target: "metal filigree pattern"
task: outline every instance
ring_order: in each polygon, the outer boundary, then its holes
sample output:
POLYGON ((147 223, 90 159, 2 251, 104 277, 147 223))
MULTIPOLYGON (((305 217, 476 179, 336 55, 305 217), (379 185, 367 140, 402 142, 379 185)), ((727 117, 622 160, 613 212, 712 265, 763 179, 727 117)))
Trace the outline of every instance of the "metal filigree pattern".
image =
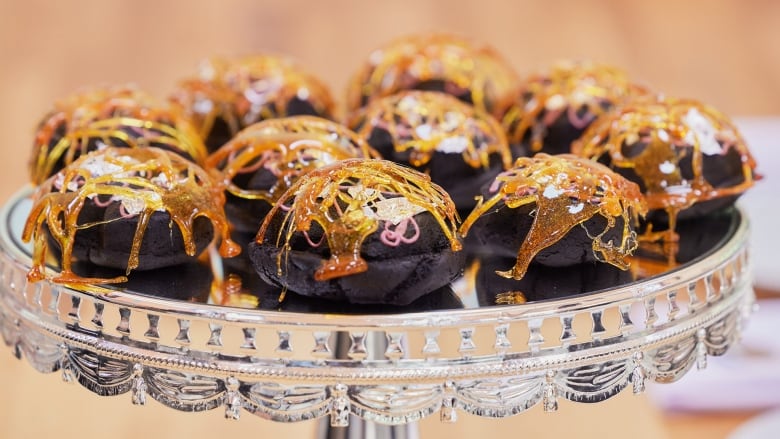
POLYGON ((435 412, 441 406, 442 396, 441 386, 434 385, 380 386, 357 386, 352 388, 349 394, 352 401, 352 412, 364 419, 386 424, 401 424, 419 420, 435 412))
POLYGON ((469 413, 485 417, 504 417, 520 413, 534 406, 541 401, 543 390, 543 373, 535 376, 513 377, 505 379, 483 380, 468 381, 461 384, 458 389, 458 398, 457 407, 469 413))
POLYGON ((125 393, 130 390, 132 384, 133 368, 131 363, 103 356, 89 350, 81 349, 67 349, 62 360, 66 369, 73 373, 80 384, 95 393, 102 396, 111 396, 125 393))
POLYGON ((260 417, 277 421, 290 422, 301 421, 321 417, 328 413, 328 404, 329 400, 327 392, 324 386, 308 385, 301 384, 293 386, 276 383, 248 383, 241 386, 240 391, 246 402, 245 409, 260 417))
MULTIPOLYGON (((102 396, 126 394, 131 403, 142 405, 150 398, 179 411, 223 410, 227 419, 238 419, 244 412, 279 422, 294 422, 328 416, 332 426, 346 426, 352 416, 385 424, 405 424, 439 412, 442 422, 454 422, 460 412, 487 417, 507 417, 541 404, 546 411, 556 411, 563 400, 590 403, 606 400, 627 387, 640 394, 649 382, 674 382, 690 370, 703 367, 737 341, 754 304, 747 256, 747 228, 744 222, 719 250, 672 274, 590 296, 484 309, 410 314, 341 317, 235 309, 228 313, 218 306, 149 299, 120 292, 102 295, 44 283, 27 284, 24 274, 31 262, 9 234, 0 226, 0 332, 7 345, 41 372, 56 373, 102 396), (572 325, 583 314, 590 328, 572 325)), ((7 208, 0 221, 9 218, 7 208)))
POLYGON ((571 400, 581 402, 597 402, 605 400, 621 391, 628 383, 631 370, 631 361, 619 360, 595 364, 567 370, 559 380, 559 386, 562 390, 563 396, 571 400))
POLYGON ((223 397, 226 392, 226 387, 223 381, 214 377, 204 376, 179 371, 153 368, 147 368, 143 377, 147 383, 148 393, 156 400, 169 407, 188 412, 209 410, 220 406, 223 402, 223 397))

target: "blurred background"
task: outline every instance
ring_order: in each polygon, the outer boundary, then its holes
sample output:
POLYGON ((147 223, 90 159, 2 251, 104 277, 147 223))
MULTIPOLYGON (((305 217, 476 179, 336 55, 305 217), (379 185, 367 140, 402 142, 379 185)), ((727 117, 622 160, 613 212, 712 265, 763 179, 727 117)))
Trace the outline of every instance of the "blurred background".
POLYGON ((0 164, 5 172, 25 164, 34 127, 54 100, 89 85, 132 82, 164 98, 180 78, 194 74, 198 61, 212 55, 237 55, 265 51, 289 54, 331 86, 335 96, 343 97, 347 81, 372 49, 402 34, 424 31, 454 32, 494 46, 523 75, 542 69, 559 59, 590 59, 623 67, 638 81, 666 94, 698 98, 733 116, 780 114, 780 2, 772 0, 654 1, 630 1, 498 0, 474 2, 405 0, 308 2, 304 0, 274 2, 253 0, 201 1, 86 1, 0 0, 0 95, 4 108, 0 124, 0 149, 21 152, 0 164))
MULTIPOLYGON (((84 1, 0 0, 0 199, 4 200, 27 181, 26 166, 34 128, 54 100, 88 85, 133 82, 157 96, 166 97, 178 79, 193 74, 199 60, 212 55, 238 55, 264 51, 289 54, 331 86, 335 96, 343 98, 347 81, 372 49, 402 34, 424 31, 455 32, 496 47, 523 76, 562 58, 589 59, 621 66, 637 80, 667 94, 700 99, 733 116, 762 144, 752 144, 764 174, 770 174, 780 152, 780 37, 780 2, 774 0, 644 1, 483 0, 479 2, 406 0, 349 2, 340 0, 326 2, 237 0, 219 1, 84 1)), ((221 421, 221 414, 195 415, 175 412, 151 401, 145 408, 130 406, 129 397, 99 398, 76 386, 60 385, 58 376, 41 376, 6 352, 0 352, 0 414, 0 437, 29 437, 40 435, 67 437, 138 437, 155 434, 159 437, 204 436, 211 434, 280 434, 310 436, 315 424, 280 426, 246 416, 239 424, 221 421)), ((562 414, 546 416, 539 410, 507 420, 495 421, 463 417, 456 426, 440 426, 436 419, 423 422, 423 433, 465 437, 472 434, 531 432, 552 437, 577 425, 580 437, 612 437, 625 428, 642 437, 724 437, 767 406, 719 406, 710 411, 666 411, 680 395, 667 395, 653 400, 624 394, 604 404, 589 406, 563 404, 562 414)), ((770 296, 780 284, 764 276, 761 293, 770 296)), ((764 194, 774 185, 771 177, 762 182, 764 194)), ((752 203, 764 205, 759 195, 752 203)))

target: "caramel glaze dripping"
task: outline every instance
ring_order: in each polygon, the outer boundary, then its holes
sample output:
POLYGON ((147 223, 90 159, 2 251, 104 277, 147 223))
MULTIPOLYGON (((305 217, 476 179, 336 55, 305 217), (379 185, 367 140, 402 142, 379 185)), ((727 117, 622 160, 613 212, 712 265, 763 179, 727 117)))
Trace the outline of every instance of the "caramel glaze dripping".
POLYGON ((351 80, 347 96, 347 111, 355 111, 374 99, 392 95, 403 90, 413 89, 426 82, 443 81, 445 91, 460 95, 469 90, 474 106, 497 117, 501 117, 516 96, 517 76, 511 67, 499 54, 489 47, 478 47, 466 40, 451 35, 435 33, 409 36, 397 40, 373 52, 368 61, 351 80))
POLYGON ((532 154, 542 150, 547 129, 560 117, 567 117, 573 126, 582 129, 609 108, 633 96, 643 95, 648 92, 642 87, 631 83, 624 71, 611 66, 596 64, 589 62, 558 62, 549 72, 536 74, 526 78, 520 88, 519 101, 509 108, 502 122, 511 143, 521 143, 530 132, 530 146, 532 154))
POLYGON ((111 146, 118 146, 117 141, 130 147, 156 146, 187 155, 199 164, 206 158, 206 149, 193 127, 178 111, 130 86, 119 86, 108 88, 99 88, 72 95, 59 102, 40 125, 36 134, 29 170, 32 182, 38 186, 56 172, 55 167, 59 162, 66 166, 95 147, 94 143, 99 142, 111 146))
POLYGON ((45 257, 47 246, 46 228, 62 250, 62 272, 52 280, 58 283, 111 283, 127 281, 124 276, 111 279, 80 277, 71 270, 72 254, 76 233, 80 230, 101 225, 106 222, 79 224, 78 217, 86 201, 101 196, 113 197, 123 203, 138 204, 138 221, 127 265, 127 275, 138 266, 140 248, 149 219, 156 211, 166 211, 182 233, 186 255, 195 256, 196 247, 193 229, 195 219, 206 216, 213 224, 215 236, 221 237, 220 253, 224 258, 240 254, 240 246, 229 239, 228 223, 223 212, 224 196, 220 187, 212 183, 207 173, 196 165, 170 152, 156 148, 127 149, 110 147, 83 156, 43 184, 36 194, 34 203, 24 229, 22 238, 26 242, 32 239, 34 243, 33 262, 27 278, 32 282, 44 279, 45 257))
POLYGON ((213 58, 202 63, 198 77, 181 81, 177 89, 170 98, 173 103, 181 108, 194 123, 203 139, 207 138, 212 130, 218 117, 226 122, 233 136, 242 129, 261 120, 287 116, 287 104, 295 97, 310 103, 318 115, 325 117, 332 117, 334 110, 334 103, 329 90, 319 79, 304 71, 290 59, 269 55, 255 55, 232 60, 213 58))
POLYGON ((649 209, 666 211, 669 218, 669 229, 665 232, 649 234, 642 239, 653 240, 662 239, 675 243, 679 238, 674 230, 678 213, 698 202, 740 194, 754 185, 754 171, 756 164, 739 132, 726 116, 712 108, 692 100, 652 97, 637 100, 597 120, 572 147, 577 155, 602 160, 606 157, 614 170, 629 170, 636 174, 644 186, 644 193, 649 209), (743 182, 727 187, 714 187, 704 178, 703 167, 704 155, 725 155, 732 149, 739 152, 743 182), (682 176, 680 161, 687 158, 691 160, 692 179, 682 176))
POLYGON ((496 194, 486 200, 482 200, 461 226, 460 233, 465 237, 472 226, 481 216, 488 213, 500 202, 512 209, 535 203, 535 213, 533 223, 520 249, 514 267, 507 271, 496 271, 499 275, 508 278, 521 279, 525 274, 530 263, 539 252, 560 240, 575 226, 583 223, 596 215, 602 215, 607 221, 607 227, 592 238, 592 249, 597 259, 623 269, 628 268, 625 258, 637 247, 636 236, 629 226, 637 222, 637 215, 644 215, 646 208, 638 186, 600 164, 568 154, 553 156, 541 153, 532 158, 522 157, 515 162, 514 167, 498 176, 491 190, 496 194), (616 225, 616 217, 624 219, 621 243, 603 242, 600 238, 616 225))
POLYGON ((403 197, 412 205, 429 212, 434 217, 449 240, 454 251, 462 249, 456 233, 458 219, 454 204, 444 190, 432 183, 426 175, 388 161, 380 160, 350 159, 311 171, 305 178, 300 179, 286 192, 282 195, 262 224, 256 238, 257 243, 263 243, 271 222, 276 215, 283 213, 284 217, 276 241, 276 246, 281 248, 277 261, 278 276, 283 275, 286 258, 291 250, 290 240, 296 232, 308 232, 314 222, 322 228, 330 251, 330 259, 323 262, 314 275, 316 280, 321 281, 364 272, 369 267, 361 255, 362 242, 377 229, 380 221, 374 213, 372 204, 385 198, 403 197))
POLYGON ((365 141, 356 134, 342 125, 314 116, 294 116, 286 118, 271 119, 251 125, 239 133, 235 138, 209 157, 205 168, 218 170, 226 190, 237 197, 255 200, 264 200, 272 204, 301 176, 314 169, 348 158, 379 158, 378 153, 368 146, 365 141), (236 176, 243 173, 253 172, 263 166, 277 177, 277 182, 269 189, 256 190, 239 187, 233 181, 236 176))
POLYGON ((454 141, 463 142, 459 147, 463 159, 471 168, 490 168, 490 155, 499 154, 505 170, 511 166, 511 154, 502 127, 491 115, 462 102, 452 96, 437 92, 415 91, 403 91, 395 95, 375 100, 369 104, 352 125, 356 126, 362 123, 357 133, 365 139, 369 138, 374 128, 380 128, 389 132, 393 140, 395 152, 403 152, 410 151, 410 165, 420 168, 426 165, 437 151, 447 152, 446 147, 454 141))

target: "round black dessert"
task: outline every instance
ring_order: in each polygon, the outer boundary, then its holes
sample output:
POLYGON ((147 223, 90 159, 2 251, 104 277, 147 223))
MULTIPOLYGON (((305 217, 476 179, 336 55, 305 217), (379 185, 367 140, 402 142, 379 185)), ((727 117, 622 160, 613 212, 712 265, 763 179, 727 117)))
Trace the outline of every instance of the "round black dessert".
POLYGON ((138 89, 126 87, 97 88, 71 95, 56 104, 39 125, 37 129, 30 165, 31 180, 38 185, 84 154, 107 146, 132 148, 139 147, 155 147, 167 150, 200 164, 206 157, 205 147, 189 122, 166 104, 158 101, 138 89))
POLYGON ((280 199, 266 218, 254 242, 250 244, 249 255, 260 277, 266 281, 306 296, 368 304, 373 303, 405 305, 447 284, 461 273, 465 258, 455 234, 456 216, 454 204, 442 189, 431 183, 425 175, 386 161, 353 159, 315 170, 292 186, 280 199))
POLYGON ((226 189, 226 213, 235 231, 255 233, 269 211, 283 193, 298 179, 311 170, 331 164, 337 161, 352 158, 370 158, 379 156, 359 136, 342 125, 315 116, 295 116, 261 121, 245 129, 206 160, 206 168, 217 170, 226 189))
MULTIPOLYGON (((538 208, 537 203, 531 203, 515 208, 508 207, 503 201, 498 201, 489 212, 483 214, 471 230, 465 243, 467 251, 507 258, 517 257, 518 250, 528 238, 535 221, 538 208)), ((600 261, 604 258, 593 249, 593 237, 599 236, 602 242, 622 243, 624 231, 635 232, 632 224, 625 225, 623 216, 610 219, 600 215, 596 215, 571 228, 556 241, 540 250, 533 259, 533 263, 550 267, 563 267, 600 261), (609 221, 615 222, 610 226, 609 221)), ((484 197, 490 197, 489 191, 485 191, 484 197)))
POLYGON ((373 52, 366 62, 352 79, 349 85, 347 99, 347 111, 354 112, 376 100, 407 90, 437 91, 447 93, 477 108, 498 118, 502 116, 515 97, 518 81, 516 74, 507 62, 491 48, 451 35, 433 33, 407 36, 396 40, 373 52))
POLYGON ((756 177, 754 171, 756 164, 736 127, 724 115, 712 108, 695 101, 656 97, 639 99, 597 120, 573 147, 578 155, 600 161, 628 179, 637 183, 645 197, 650 211, 647 217, 651 224, 669 228, 659 237, 672 241, 678 239, 674 230, 677 221, 698 218, 729 206, 746 190, 752 186, 756 177))
POLYGON ((464 222, 460 232, 467 237, 467 247, 500 256, 516 255, 516 262, 509 270, 497 272, 501 276, 517 279, 523 278, 531 262, 551 266, 566 266, 596 261, 609 263, 621 268, 627 268, 626 258, 638 247, 635 230, 637 215, 645 213, 644 204, 637 186, 600 164, 570 155, 551 156, 539 153, 533 158, 519 158, 512 169, 499 175, 491 185, 483 189, 483 199, 464 222))
POLYGON ((467 211, 474 207, 480 187, 511 165, 511 156, 500 124, 490 115, 461 102, 451 96, 437 92, 405 91, 392 96, 376 100, 366 107, 352 123, 359 135, 384 158, 413 168, 430 176, 432 181, 443 187, 451 197, 460 211, 467 211))
POLYGON ((210 152, 215 151, 230 140, 241 130, 255 123, 268 119, 299 115, 309 115, 332 118, 334 106, 330 91, 321 81, 304 70, 291 59, 269 55, 256 55, 232 60, 216 58, 204 62, 197 77, 182 81, 171 97, 171 101, 181 108, 194 123, 210 152))
POLYGON ((571 153, 571 144, 580 137, 590 124, 599 116, 632 96, 646 94, 644 89, 629 82, 627 75, 622 71, 611 66, 595 64, 588 62, 562 62, 553 66, 549 72, 531 75, 521 83, 519 98, 502 119, 514 156, 531 156, 539 152, 551 154, 562 154, 571 153))
MULTIPOLYGON (((388 222, 379 221, 378 230, 367 237, 361 247, 360 254, 367 264, 367 271, 322 281, 317 280, 312 275, 330 255, 328 247, 313 248, 302 234, 296 234, 290 242, 291 249, 282 256, 282 250, 272 243, 282 220, 281 216, 276 216, 268 226, 269 238, 263 244, 250 244, 249 255, 259 275, 267 282, 286 287, 290 290, 305 296, 367 304, 374 303, 405 305, 450 282, 462 272, 465 257, 463 252, 452 250, 448 239, 430 214, 419 214, 414 217, 421 231, 415 243, 390 247, 380 237, 388 222), (284 258, 283 266, 284 278, 279 278, 277 266, 280 257, 284 258)), ((323 239, 322 229, 309 231, 310 241, 318 242, 323 239)))
MULTIPOLYGON (((72 255, 78 260, 87 261, 99 266, 120 269, 126 269, 133 250, 133 244, 139 224, 139 215, 129 215, 123 211, 122 202, 106 200, 107 205, 99 206, 95 204, 94 199, 86 199, 78 220, 78 225, 93 224, 101 224, 78 231, 74 240, 72 255)), ((138 253, 138 264, 134 269, 140 271, 158 269, 195 261, 200 254, 214 238, 214 231, 211 222, 203 216, 195 219, 192 230, 195 247, 195 254, 188 254, 185 250, 185 243, 179 226, 173 222, 169 213, 164 211, 155 211, 148 219, 138 253)))
POLYGON ((220 254, 227 257, 237 254, 241 249, 229 239, 228 226, 223 209, 224 197, 220 188, 212 182, 210 176, 196 165, 174 154, 155 148, 130 149, 110 147, 84 155, 43 184, 38 192, 23 233, 23 240, 34 240, 33 265, 28 276, 31 281, 43 280, 46 249, 52 241, 61 252, 61 273, 52 281, 67 283, 92 283, 125 282, 124 276, 109 279, 97 278, 84 278, 74 273, 71 267, 74 259, 124 271, 127 275, 133 270, 149 270, 190 262, 216 237, 221 238, 220 254))

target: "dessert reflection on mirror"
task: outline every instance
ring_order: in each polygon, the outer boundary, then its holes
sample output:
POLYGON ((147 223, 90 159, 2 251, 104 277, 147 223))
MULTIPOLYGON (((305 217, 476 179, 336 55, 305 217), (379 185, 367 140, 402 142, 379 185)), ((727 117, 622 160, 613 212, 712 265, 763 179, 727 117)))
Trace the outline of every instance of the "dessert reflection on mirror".
POLYGON ((240 132, 231 140, 208 158, 205 167, 216 171, 226 189, 226 212, 235 230, 241 232, 256 232, 262 220, 279 198, 292 184, 311 170, 350 158, 374 158, 379 157, 359 136, 342 125, 314 116, 294 116, 285 118, 271 119, 251 125, 240 132))
POLYGON ((457 295, 453 292, 449 285, 445 285, 422 296, 410 303, 403 305, 380 303, 358 304, 347 301, 337 301, 297 294, 288 290, 282 303, 278 301, 279 293, 261 295, 259 307, 261 309, 295 312, 339 314, 400 314, 404 313, 462 309, 464 306, 457 295))
POLYGON ((177 153, 188 159, 200 163, 206 158, 206 150, 190 122, 163 101, 159 101, 132 86, 115 86, 111 87, 98 87, 77 92, 57 102, 40 123, 36 133, 30 164, 31 181, 37 186, 84 154, 107 145, 131 147, 153 146, 177 153))
POLYGON ((500 118, 511 103, 516 93, 518 78, 511 66, 493 49, 453 35, 430 33, 403 37, 374 50, 363 65, 350 81, 347 97, 347 111, 353 112, 367 105, 373 100, 392 95, 404 90, 424 90, 445 92, 481 110, 500 118))
MULTIPOLYGON (((115 283, 111 285, 112 289, 124 290, 132 293, 149 295, 160 298, 172 299, 196 303, 205 303, 213 297, 214 290, 212 287, 213 273, 199 261, 190 261, 176 265, 144 271, 133 271, 127 278, 126 282, 115 283)), ((71 266, 74 272, 85 278, 97 278, 112 279, 125 275, 125 270, 118 268, 103 267, 87 261, 75 260, 71 266)), ((214 303, 229 304, 229 300, 220 301, 215 299, 214 303)))
POLYGON ((43 183, 33 197, 34 201, 22 238, 34 244, 33 262, 28 277, 32 282, 45 279, 45 256, 50 240, 61 250, 61 272, 52 281, 64 283, 109 283, 126 281, 126 277, 132 270, 147 270, 175 265, 192 260, 215 238, 220 241, 220 253, 224 258, 236 255, 241 249, 229 239, 229 226, 223 210, 224 197, 220 188, 203 169, 173 153, 157 148, 126 148, 106 147, 81 157, 43 183), (84 278, 74 273, 70 266, 74 258, 101 266, 124 269, 126 275, 112 278, 84 278))
POLYGON ((514 258, 486 255, 481 258, 475 276, 475 288, 480 302, 486 304, 515 304, 567 297, 573 295, 594 292, 626 284, 636 279, 632 270, 623 270, 610 264, 596 263, 585 263, 562 267, 553 267, 537 264, 529 269, 524 277, 518 280, 495 275, 496 271, 512 265, 514 258))
POLYGON ((633 96, 639 96, 647 93, 646 89, 633 83, 625 72, 613 66, 585 61, 561 61, 552 66, 548 71, 534 74, 522 80, 518 98, 504 116, 502 121, 515 154, 519 156, 531 156, 539 152, 551 154, 571 153, 571 145, 597 117, 633 96))
POLYGON ((709 214, 705 217, 695 218, 680 221, 676 224, 675 231, 680 239, 672 244, 661 240, 650 241, 643 239, 641 235, 639 248, 631 258, 631 270, 637 279, 642 279, 662 274, 682 264, 688 264, 700 258, 722 245, 725 239, 733 234, 740 221, 744 221, 742 212, 732 206, 709 214))
POLYGON ((739 196, 754 184, 756 163, 739 131, 726 116, 713 108, 697 101, 653 96, 640 98, 599 118, 573 146, 575 154, 605 163, 616 172, 637 183, 646 199, 649 210, 648 219, 652 228, 667 229, 658 233, 649 232, 644 236, 649 240, 659 239, 674 243, 680 238, 675 230, 678 220, 698 218, 732 205, 739 196))
POLYGON ((464 221, 460 231, 463 236, 472 235, 471 242, 494 255, 515 256, 515 263, 506 269, 497 271, 498 275, 519 280, 525 276, 531 262, 551 266, 567 266, 596 261, 608 263, 622 269, 628 269, 627 259, 637 247, 636 227, 639 216, 647 211, 638 186, 598 163, 571 155, 553 156, 541 153, 532 158, 519 158, 512 169, 498 175, 493 183, 483 189, 483 199, 464 221))
POLYGON ((460 211, 468 210, 474 207, 479 188, 511 165, 511 156, 502 127, 491 115, 462 102, 447 94, 427 91, 403 91, 391 96, 377 99, 369 103, 352 124, 357 132, 386 159, 408 166, 430 175, 432 181, 442 186, 450 195, 460 211))
POLYGON ((215 151, 245 127, 266 119, 298 115, 311 115, 333 118, 334 104, 329 89, 318 79, 289 58, 271 55, 254 55, 235 59, 215 58, 203 61, 196 77, 182 80, 169 99, 192 120, 210 152, 215 151))
POLYGON ((254 242, 250 244, 250 256, 259 275, 268 282, 279 285, 300 294, 359 303, 385 303, 403 305, 447 284, 461 273, 465 260, 456 231, 458 221, 455 206, 447 194, 426 175, 388 161, 351 159, 311 171, 305 178, 299 180, 280 198, 263 223, 254 242))

